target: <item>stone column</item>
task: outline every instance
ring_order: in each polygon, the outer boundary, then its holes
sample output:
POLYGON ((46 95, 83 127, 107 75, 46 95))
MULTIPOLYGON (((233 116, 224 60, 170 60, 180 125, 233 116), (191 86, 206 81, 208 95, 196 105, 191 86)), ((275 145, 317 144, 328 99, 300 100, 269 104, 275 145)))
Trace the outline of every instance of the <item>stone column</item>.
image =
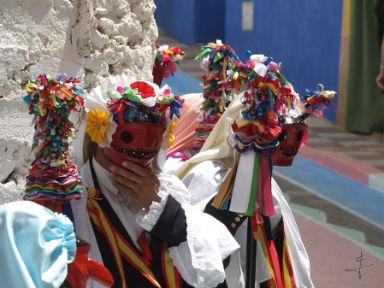
POLYGON ((54 76, 58 73, 65 73, 82 79, 85 88, 90 89, 107 77, 125 72, 143 77, 148 80, 152 80, 152 68, 155 55, 154 42, 159 35, 154 17, 155 5, 152 0, 0 0, 0 203, 18 199, 24 188, 24 180, 32 155, 29 144, 32 140, 33 128, 30 124, 32 119, 21 99, 24 93, 23 88, 28 80, 41 73, 45 73, 54 76))

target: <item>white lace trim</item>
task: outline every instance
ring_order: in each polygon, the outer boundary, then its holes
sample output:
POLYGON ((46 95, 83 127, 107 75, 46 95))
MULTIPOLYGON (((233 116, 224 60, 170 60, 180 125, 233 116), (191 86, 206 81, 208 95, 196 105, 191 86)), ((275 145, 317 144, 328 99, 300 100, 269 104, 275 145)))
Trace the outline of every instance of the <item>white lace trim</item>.
POLYGON ((222 261, 235 251, 239 249, 239 245, 224 225, 209 215, 201 212, 188 205, 182 205, 185 212, 187 223, 187 241, 182 243, 178 246, 169 248, 170 254, 183 279, 191 286, 201 288, 215 287, 225 279, 225 273, 222 261))
MULTIPOLYGON (((219 222, 210 215, 202 213, 195 212, 193 208, 188 209, 183 206, 184 210, 186 211, 187 229, 187 242, 191 251, 193 251, 198 255, 201 251, 200 245, 202 244, 201 237, 201 233, 204 233, 209 236, 211 241, 215 243, 211 245, 216 248, 221 261, 222 261, 235 251, 239 249, 239 245, 224 225, 220 222, 219 222), (207 227, 211 232, 204 231, 201 226, 196 220, 199 216, 200 221, 204 221, 207 223, 212 222, 207 227)), ((211 269, 209 261, 205 262, 208 259, 204 257, 197 257, 192 259, 193 267, 202 270, 207 270, 211 269)), ((201 255, 205 256, 204 254, 201 255)))
POLYGON ((136 220, 137 224, 147 231, 150 232, 153 228, 154 227, 163 211, 169 194, 165 185, 162 184, 160 187, 160 192, 159 190, 158 196, 162 199, 158 202, 153 201, 149 208, 149 211, 145 210, 138 213, 137 216, 136 220))

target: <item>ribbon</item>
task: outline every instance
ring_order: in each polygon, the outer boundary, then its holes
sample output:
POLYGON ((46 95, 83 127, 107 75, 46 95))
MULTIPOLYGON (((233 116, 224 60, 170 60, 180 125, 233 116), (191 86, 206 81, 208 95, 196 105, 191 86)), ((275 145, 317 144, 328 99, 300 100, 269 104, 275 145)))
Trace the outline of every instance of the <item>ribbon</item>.
POLYGON ((172 147, 174 144, 175 138, 174 131, 177 123, 175 118, 170 124, 167 135, 166 135, 168 143, 168 147, 172 147))
POLYGON ((249 199, 255 197, 251 195, 252 191, 253 169, 250 169, 250 167, 255 167, 254 163, 256 159, 256 153, 252 151, 241 153, 237 169, 236 176, 232 193, 229 210, 235 212, 243 214, 247 213, 248 216, 250 216, 254 213, 248 214, 247 211, 249 204, 249 199))
POLYGON ((275 245, 273 240, 269 240, 266 234, 265 228, 263 224, 259 223, 257 227, 257 237, 260 243, 265 258, 269 269, 269 271, 272 277, 268 282, 269 286, 268 287, 280 288, 284 288, 281 272, 279 261, 275 245))
MULTIPOLYGON (((127 261, 149 281, 156 287, 161 288, 161 286, 150 269, 149 267, 152 256, 146 237, 145 233, 141 234, 137 241, 143 252, 143 257, 137 253, 135 249, 130 245, 113 225, 98 202, 102 196, 99 190, 92 188, 88 188, 88 194, 87 209, 91 219, 99 231, 103 233, 112 252, 118 268, 123 287, 121 288, 126 288, 127 284, 124 272, 123 263, 123 258, 127 261)), ((171 284, 166 287, 175 288, 180 287, 179 283, 180 281, 177 270, 173 265, 172 259, 169 255, 168 248, 163 244, 162 253, 162 267, 167 268, 162 272, 166 282, 171 284)))
POLYGON ((286 288, 297 288, 294 277, 290 258, 288 248, 285 237, 285 233, 284 235, 283 248, 283 253, 282 262, 283 260, 282 267, 282 276, 285 287, 286 288))
POLYGON ((259 171, 260 165, 260 155, 256 153, 255 152, 255 157, 253 169, 252 181, 251 188, 251 192, 249 197, 247 211, 246 210, 246 215, 251 216, 254 214, 254 211, 256 207, 256 198, 258 193, 260 180, 259 177, 262 171, 259 171))
MULTIPOLYGON (((258 208, 261 213, 266 216, 273 216, 275 213, 273 203, 271 186, 272 166, 271 156, 268 154, 260 154, 253 151, 249 151, 241 154, 236 174, 236 178, 234 184, 230 202, 230 211, 244 214, 248 216, 254 215, 255 209, 258 208)), ((219 203, 221 203, 225 197, 221 196, 221 201, 216 202, 216 206, 220 206, 219 203)))
POLYGON ((80 180, 76 167, 72 165, 69 152, 69 144, 73 137, 74 126, 69 117, 71 111, 78 111, 83 104, 83 99, 81 98, 83 91, 79 85, 80 81, 74 78, 69 78, 63 75, 59 75, 54 79, 44 74, 39 74, 36 79, 28 82, 25 89, 28 94, 22 98, 29 106, 29 113, 34 115, 35 130, 33 138, 32 146, 35 156, 35 160, 31 165, 27 179, 24 199, 28 199, 36 201, 40 198, 45 202, 47 198, 52 198, 53 201, 66 201, 71 199, 78 198, 81 191, 80 180))
POLYGON ((184 161, 186 161, 190 159, 190 157, 189 157, 185 154, 181 152, 177 151, 173 152, 172 152, 166 156, 173 158, 179 158, 183 160, 184 161))
POLYGON ((125 258, 129 262, 147 279, 156 287, 160 288, 161 287, 148 267, 141 256, 136 252, 124 238, 114 227, 107 216, 102 209, 98 202, 98 197, 100 197, 99 191, 92 188, 88 188, 88 195, 87 208, 91 219, 98 229, 103 233, 112 252, 116 262, 122 282, 123 286, 122 288, 127 287, 123 266, 122 258, 125 258))
POLYGON ((310 115, 313 115, 318 117, 322 115, 323 111, 328 108, 328 107, 331 103, 331 99, 335 97, 336 93, 335 91, 324 90, 324 88, 323 84, 318 84, 317 86, 317 90, 312 91, 308 89, 306 89, 306 95, 303 100, 305 108, 306 108, 306 113, 302 115, 299 119, 299 120, 303 120, 310 115))
POLYGON ((92 188, 88 188, 88 194, 87 209, 89 214, 92 221, 100 231, 104 234, 108 244, 113 254, 116 264, 118 268, 123 287, 121 288, 127 288, 124 271, 122 259, 118 243, 117 236, 111 224, 103 211, 97 201, 98 197, 100 197, 100 192, 97 190, 92 188))
POLYGON ((275 212, 273 203, 271 186, 272 168, 272 161, 270 155, 260 154, 260 163, 258 179, 258 206, 262 214, 266 216, 274 216, 275 212))
POLYGON ((179 272, 175 269, 173 265, 173 261, 169 254, 168 248, 164 242, 162 249, 161 257, 162 263, 162 272, 164 276, 165 283, 167 288, 180 288, 181 286, 181 278, 179 272))
POLYGON ((139 236, 136 242, 140 247, 142 251, 143 255, 143 261, 147 267, 150 266, 151 266, 151 262, 153 258, 147 239, 146 234, 147 233, 146 231, 142 231, 139 236))
POLYGON ((230 169, 229 170, 226 175, 222 185, 221 186, 212 203, 212 206, 218 209, 223 209, 228 202, 230 202, 230 194, 231 190, 236 174, 237 168, 235 164, 235 167, 230 169))

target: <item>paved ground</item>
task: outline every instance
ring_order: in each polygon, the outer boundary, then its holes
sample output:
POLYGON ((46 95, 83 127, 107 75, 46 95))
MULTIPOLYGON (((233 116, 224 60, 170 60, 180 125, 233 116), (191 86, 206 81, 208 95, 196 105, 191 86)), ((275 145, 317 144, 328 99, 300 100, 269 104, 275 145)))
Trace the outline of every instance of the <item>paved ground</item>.
MULTIPOLYGON (((384 288, 384 212, 382 208, 384 204, 384 135, 364 135, 349 133, 325 119, 311 118, 307 122, 310 134, 306 146, 301 149, 292 167, 286 168, 274 168, 274 175, 295 213, 300 230, 311 260, 312 274, 316 287, 327 288, 359 287, 376 288, 384 288), (352 270, 359 267, 358 259, 362 252, 366 261, 362 262, 361 276, 355 271, 344 271, 348 269, 352 270)), ((199 80, 201 69, 193 59, 201 47, 197 45, 189 46, 177 42, 161 33, 159 43, 177 46, 185 50, 187 55, 175 76, 166 81, 177 95, 200 91, 199 80)))
POLYGON ((311 274, 315 287, 326 288, 380 288, 384 287, 384 261, 373 254, 368 252, 357 243, 353 241, 341 234, 331 230, 325 225, 300 214, 295 214, 295 218, 299 227, 305 245, 311 261, 311 274), (360 274, 360 279, 358 271, 361 263, 360 274), (361 259, 363 262, 356 261, 361 259))

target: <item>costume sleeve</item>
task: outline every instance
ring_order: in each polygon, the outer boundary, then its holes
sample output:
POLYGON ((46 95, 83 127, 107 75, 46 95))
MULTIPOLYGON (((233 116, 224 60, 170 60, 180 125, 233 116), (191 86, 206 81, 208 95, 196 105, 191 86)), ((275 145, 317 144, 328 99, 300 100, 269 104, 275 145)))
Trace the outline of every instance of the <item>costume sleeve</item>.
POLYGON ((247 218, 237 213, 226 210, 218 209, 212 206, 211 204, 212 200, 206 205, 205 209, 205 213, 212 215, 215 218, 225 225, 229 231, 232 235, 235 235, 237 230, 240 226, 247 218))
POLYGON ((179 202, 177 202, 173 196, 168 194, 164 189, 164 185, 162 185, 159 194, 161 201, 159 202, 153 202, 150 207, 148 213, 141 217, 137 217, 137 223, 147 231, 151 233, 152 237, 155 237, 167 243, 169 247, 176 246, 187 240, 186 233, 187 235, 187 227, 185 214, 179 202))
POLYGON ((184 211, 186 220, 187 240, 176 246, 169 249, 172 258, 174 263, 184 280, 193 287, 215 287, 226 279, 223 261, 234 252, 240 248, 238 244, 224 225, 211 216, 187 204, 181 206, 184 211))
MULTIPOLYGON (((239 249, 239 245, 224 225, 211 216, 205 213, 199 209, 189 204, 188 192, 183 184, 174 178, 165 177, 159 179, 163 185, 160 187, 166 187, 168 195, 164 204, 163 209, 151 231, 151 235, 165 241, 171 246, 169 251, 175 265, 184 280, 190 285, 194 287, 216 287, 225 280, 225 274, 223 261, 235 251, 239 249)), ((142 220, 146 216, 138 219, 138 224, 142 220)), ((147 214, 153 213, 150 210, 147 214)), ((159 195, 163 199, 164 196, 159 195)))

